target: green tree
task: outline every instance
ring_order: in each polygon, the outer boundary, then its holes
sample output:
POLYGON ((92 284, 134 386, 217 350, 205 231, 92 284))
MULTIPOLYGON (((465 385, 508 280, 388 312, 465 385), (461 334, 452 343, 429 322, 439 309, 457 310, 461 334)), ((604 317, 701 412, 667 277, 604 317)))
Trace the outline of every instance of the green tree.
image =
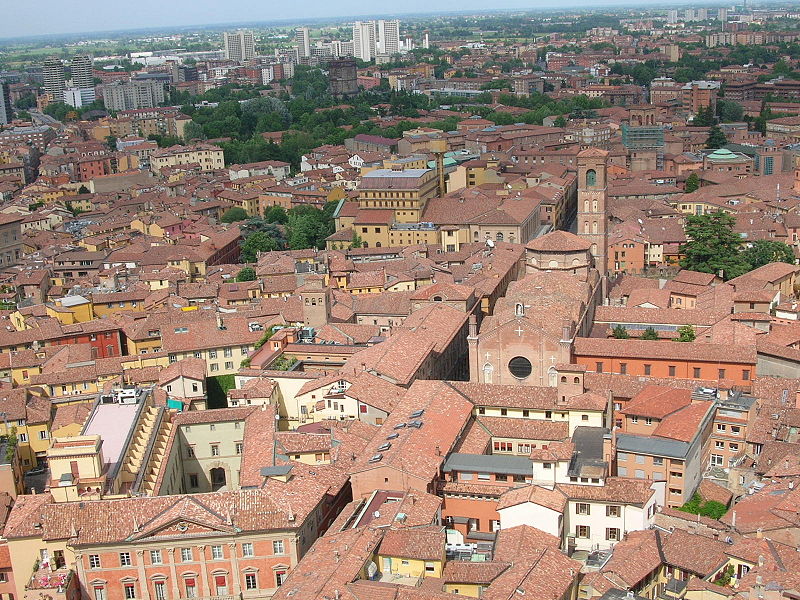
POLYGON ((651 341, 658 340, 658 335, 656 331, 653 327, 647 327, 643 333, 641 337, 642 340, 647 340, 651 341))
POLYGON ((282 224, 286 224, 288 220, 288 216, 285 209, 279 205, 275 205, 270 207, 265 211, 264 215, 264 219, 267 223, 282 224))
POLYGON ((108 147, 112 152, 116 152, 117 150, 117 137, 112 135, 110 135, 105 137, 105 142, 108 147))
POLYGON ((744 120, 744 110, 743 106, 733 101, 724 99, 719 99, 717 102, 717 114, 721 122, 727 123, 734 122, 739 122, 744 120))
POLYGON ((795 258, 793 249, 788 245, 779 241, 765 240, 757 240, 748 248, 742 252, 742 257, 749 265, 751 270, 773 262, 782 262, 790 264, 795 264, 795 258))
POLYGON ((687 324, 678 328, 677 333, 678 331, 679 336, 677 339, 678 342, 691 342, 695 341, 696 337, 696 333, 693 327, 687 324))
POLYGON ((350 244, 350 248, 359 248, 363 247, 363 241, 361 237, 354 231, 351 240, 350 244))
POLYGON ((567 126, 567 121, 563 115, 559 115, 554 121, 554 126, 559 128, 563 128, 567 126))
POLYGON ((680 262, 681 268, 708 273, 717 273, 721 271, 725 280, 730 279, 743 274, 749 270, 749 264, 742 258, 740 250, 741 239, 733 230, 735 218, 721 211, 708 214, 688 217, 685 229, 688 241, 679 248, 684 257, 680 262))
POLYGON ((255 270, 251 267, 245 267, 240 270, 236 276, 236 282, 247 282, 256 280, 256 274, 255 270))
POLYGON ((206 139, 206 137, 202 126, 192 120, 184 126, 183 135, 184 141, 189 142, 196 140, 202 140, 206 139))
POLYGON ((257 257, 259 252, 268 252, 280 249, 279 243, 274 238, 263 232, 255 232, 247 237, 240 245, 240 260, 249 263, 257 262, 257 257))
POLYGON ((242 208, 238 207, 232 207, 225 212, 221 217, 221 221, 225 223, 231 223, 245 220, 248 216, 246 211, 242 208))
POLYGON ((709 135, 706 141, 706 148, 711 149, 715 149, 720 148, 726 145, 728 141, 724 133, 720 127, 715 125, 710 128, 709 135))
POLYGON ((612 334, 614 338, 619 339, 627 339, 630 337, 626 329, 623 325, 619 324, 614 326, 612 330, 612 334))
POLYGON ((714 125, 715 121, 713 111, 710 106, 700 106, 692 121, 692 126, 699 127, 710 127, 714 125))
POLYGON ((685 184, 685 193, 691 193, 699 189, 700 185, 700 180, 698 174, 693 172, 687 178, 685 184))

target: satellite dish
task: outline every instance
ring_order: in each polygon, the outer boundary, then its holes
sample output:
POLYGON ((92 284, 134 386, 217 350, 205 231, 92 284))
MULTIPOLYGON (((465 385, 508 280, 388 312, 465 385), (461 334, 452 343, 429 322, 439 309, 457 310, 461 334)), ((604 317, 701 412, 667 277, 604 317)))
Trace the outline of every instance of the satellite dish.
POLYGON ((486 246, 489 248, 493 248, 495 247, 495 243, 493 240, 489 239, 487 239, 486 242, 486 246))

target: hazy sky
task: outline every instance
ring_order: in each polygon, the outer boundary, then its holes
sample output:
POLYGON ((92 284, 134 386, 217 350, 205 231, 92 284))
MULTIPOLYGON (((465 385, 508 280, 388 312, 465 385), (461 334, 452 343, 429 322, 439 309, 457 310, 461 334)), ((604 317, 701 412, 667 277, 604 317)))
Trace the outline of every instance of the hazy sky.
MULTIPOLYGON (((120 2, 112 0, 35 0, 29 3, 24 0, 2 0, 3 5, 8 3, 0 20, 0 38, 46 34, 75 33, 151 27, 184 26, 282 19, 324 18, 391 13, 403 13, 501 8, 540 8, 565 5, 555 0, 468 0, 405 0, 401 3, 357 0, 313 0, 293 1, 269 0, 137 0, 133 2, 120 2)), ((567 3, 569 7, 609 4, 603 0, 582 0, 567 3)), ((617 0, 614 4, 654 4, 653 0, 617 0)))

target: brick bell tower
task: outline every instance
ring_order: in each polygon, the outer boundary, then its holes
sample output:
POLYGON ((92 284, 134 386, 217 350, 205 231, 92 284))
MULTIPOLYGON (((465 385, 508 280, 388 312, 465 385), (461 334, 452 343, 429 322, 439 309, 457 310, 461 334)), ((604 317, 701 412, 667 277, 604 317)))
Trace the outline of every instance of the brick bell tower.
POLYGON ((591 245, 591 254, 594 260, 594 266, 602 277, 607 273, 607 222, 606 205, 608 152, 598 148, 589 148, 577 154, 578 174, 577 221, 577 234, 588 241, 591 245))

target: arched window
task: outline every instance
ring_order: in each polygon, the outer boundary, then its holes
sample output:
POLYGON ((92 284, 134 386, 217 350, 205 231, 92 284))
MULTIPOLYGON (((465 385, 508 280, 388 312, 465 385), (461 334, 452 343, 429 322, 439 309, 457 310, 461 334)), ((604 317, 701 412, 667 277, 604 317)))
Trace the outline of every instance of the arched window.
POLYGON ((567 380, 566 376, 561 376, 561 382, 566 384, 567 380))
POLYGON ((496 235, 496 241, 503 241, 504 239, 504 235, 502 232, 498 232, 496 235))
POLYGON ((524 316, 524 305, 521 303, 516 303, 515 306, 515 316, 520 317, 524 316))
POLYGON ((558 261, 554 260, 550 260, 549 263, 549 268, 556 268, 560 265, 558 265, 558 261))
POLYGON ((590 204, 589 205, 589 200, 585 200, 584 203, 584 212, 589 212, 589 208, 590 204))
POLYGON ((579 379, 580 378, 576 376, 575 378, 574 376, 574 383, 576 384, 580 383, 579 379))
POLYGON ((592 187, 596 185, 597 175, 595 169, 589 169, 586 173, 586 187, 592 187))
POLYGON ((438 302, 442 302, 443 299, 442 296, 434 296, 433 299, 433 301, 438 302))
POLYGON ((594 200, 592 204, 593 205, 593 209, 592 207, 593 212, 598 212, 598 201, 596 200, 594 200))
POLYGON ((486 363, 483 365, 484 383, 492 383, 493 366, 489 363, 486 363))
POLYGON ((597 222, 595 221, 593 222, 592 223, 592 233, 597 233, 598 227, 597 222))
POLYGON ((584 231, 585 233, 589 233, 589 223, 590 222, 586 221, 584 223, 584 231))

